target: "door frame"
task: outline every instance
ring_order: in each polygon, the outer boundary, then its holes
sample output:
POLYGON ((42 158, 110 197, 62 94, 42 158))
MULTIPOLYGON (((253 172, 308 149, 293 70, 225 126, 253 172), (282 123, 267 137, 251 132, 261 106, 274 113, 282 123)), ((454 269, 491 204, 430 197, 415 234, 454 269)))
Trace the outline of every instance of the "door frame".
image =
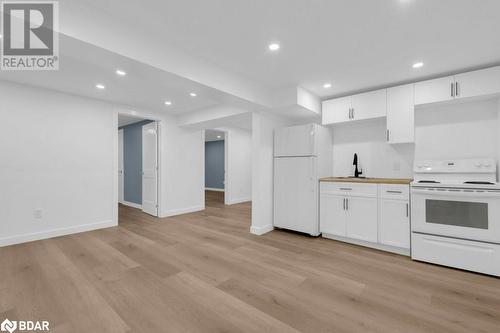
POLYGON ((118 219, 119 215, 118 210, 119 199, 118 160, 118 119, 119 115, 133 116, 139 118, 156 121, 157 123, 157 147, 158 169, 157 183, 158 203, 158 217, 161 218, 166 216, 165 211, 167 206, 163 199, 164 198, 162 188, 163 178, 165 174, 163 159, 163 144, 164 140, 162 139, 165 135, 164 128, 164 120, 161 118, 152 114, 127 109, 118 109, 113 112, 113 133, 112 138, 113 152, 112 175, 113 182, 112 199, 112 217, 114 225, 118 225, 118 219))
POLYGON ((124 176, 125 178, 124 171, 124 130, 122 129, 118 129, 118 141, 119 139, 118 148, 118 171, 120 171, 119 167, 120 163, 119 158, 120 160, 120 149, 121 151, 121 156, 122 162, 121 160, 122 167, 121 174, 119 174, 118 185, 118 202, 123 204, 124 200, 124 176), (120 134, 121 136, 121 148, 120 145, 120 134), (120 186, 120 182, 122 183, 121 189, 120 186))
POLYGON ((206 156, 205 147, 206 130, 216 130, 224 133, 224 178, 223 183, 224 181, 224 204, 229 206, 228 199, 229 195, 228 184, 228 180, 230 179, 229 175, 228 162, 228 147, 229 131, 223 128, 208 128, 202 130, 202 177, 203 181, 202 182, 203 204, 203 209, 205 209, 205 203, 206 199, 205 194, 206 189, 205 184, 205 160, 206 156))

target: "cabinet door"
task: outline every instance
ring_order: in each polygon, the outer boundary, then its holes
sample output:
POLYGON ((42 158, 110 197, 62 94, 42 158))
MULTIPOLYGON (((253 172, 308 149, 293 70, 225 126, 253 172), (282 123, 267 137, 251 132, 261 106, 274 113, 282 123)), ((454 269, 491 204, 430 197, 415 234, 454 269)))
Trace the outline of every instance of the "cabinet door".
POLYGON ((387 245, 403 248, 410 248, 410 237, 409 214, 409 201, 388 199, 381 199, 380 210, 380 243, 387 245))
POLYGON ((481 96, 491 95, 500 93, 500 66, 456 75, 455 79, 458 85, 456 95, 457 98, 463 98, 481 96))
POLYGON ((385 117, 387 113, 387 89, 383 89, 379 90, 352 96, 352 119, 355 120, 369 119, 381 117, 385 117))
POLYGON ((325 125, 332 124, 349 121, 350 119, 350 110, 352 106, 351 101, 351 96, 346 97, 324 101, 322 104, 322 124, 325 125))
POLYGON ((390 143, 403 143, 414 142, 414 84, 405 85, 387 89, 387 141, 390 143))
POLYGON ((447 77, 415 83, 415 105, 447 101, 454 99, 454 76, 447 77))
POLYGON ((332 234, 340 236, 346 236, 346 225, 345 202, 345 197, 322 193, 320 196, 320 232, 325 233, 332 234))
POLYGON ((347 210, 346 225, 347 237, 372 242, 378 242, 377 209, 377 198, 355 197, 349 197, 347 200, 347 210))

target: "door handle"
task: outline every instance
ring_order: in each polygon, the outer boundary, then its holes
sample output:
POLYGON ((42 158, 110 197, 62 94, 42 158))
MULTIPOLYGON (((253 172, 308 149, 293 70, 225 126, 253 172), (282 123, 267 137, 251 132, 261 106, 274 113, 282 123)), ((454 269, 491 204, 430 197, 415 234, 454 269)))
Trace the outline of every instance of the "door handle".
POLYGON ((454 84, 452 81, 451 86, 451 96, 453 99, 454 95, 454 84))
POLYGON ((390 133, 388 128, 387 130, 387 133, 386 134, 387 138, 386 138, 388 142, 390 138, 390 133))
POLYGON ((409 217, 409 205, 407 202, 406 207, 406 217, 409 217))
POLYGON ((347 199, 343 198, 343 210, 346 210, 346 200, 347 199))

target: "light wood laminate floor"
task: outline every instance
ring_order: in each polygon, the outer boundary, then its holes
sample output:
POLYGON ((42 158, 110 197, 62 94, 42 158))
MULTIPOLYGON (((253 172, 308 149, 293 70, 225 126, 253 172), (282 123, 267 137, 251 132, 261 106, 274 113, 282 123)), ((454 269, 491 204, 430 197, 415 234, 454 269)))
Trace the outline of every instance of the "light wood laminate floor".
POLYGON ((500 279, 412 261, 405 257, 345 244, 327 239, 307 237, 284 231, 274 231, 260 237, 249 234, 251 204, 224 206, 219 203, 208 207, 205 211, 166 219, 155 219, 133 208, 120 207, 120 227, 0 248, 0 319, 49 320, 52 332, 356 332, 500 332, 500 279))

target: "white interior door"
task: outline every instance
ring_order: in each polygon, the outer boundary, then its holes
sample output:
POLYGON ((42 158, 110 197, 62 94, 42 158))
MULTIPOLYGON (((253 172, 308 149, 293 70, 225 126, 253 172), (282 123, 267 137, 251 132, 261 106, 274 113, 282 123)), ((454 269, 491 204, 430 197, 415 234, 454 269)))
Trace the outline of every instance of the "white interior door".
POLYGON ((142 209, 144 212, 154 216, 158 216, 158 167, 157 134, 158 136, 157 122, 153 122, 143 126, 142 131, 142 167, 143 171, 142 180, 142 209))
POLYGON ((124 203, 124 148, 123 139, 124 139, 123 135, 124 135, 123 129, 118 130, 118 181, 119 197, 118 199, 120 203, 124 203))

